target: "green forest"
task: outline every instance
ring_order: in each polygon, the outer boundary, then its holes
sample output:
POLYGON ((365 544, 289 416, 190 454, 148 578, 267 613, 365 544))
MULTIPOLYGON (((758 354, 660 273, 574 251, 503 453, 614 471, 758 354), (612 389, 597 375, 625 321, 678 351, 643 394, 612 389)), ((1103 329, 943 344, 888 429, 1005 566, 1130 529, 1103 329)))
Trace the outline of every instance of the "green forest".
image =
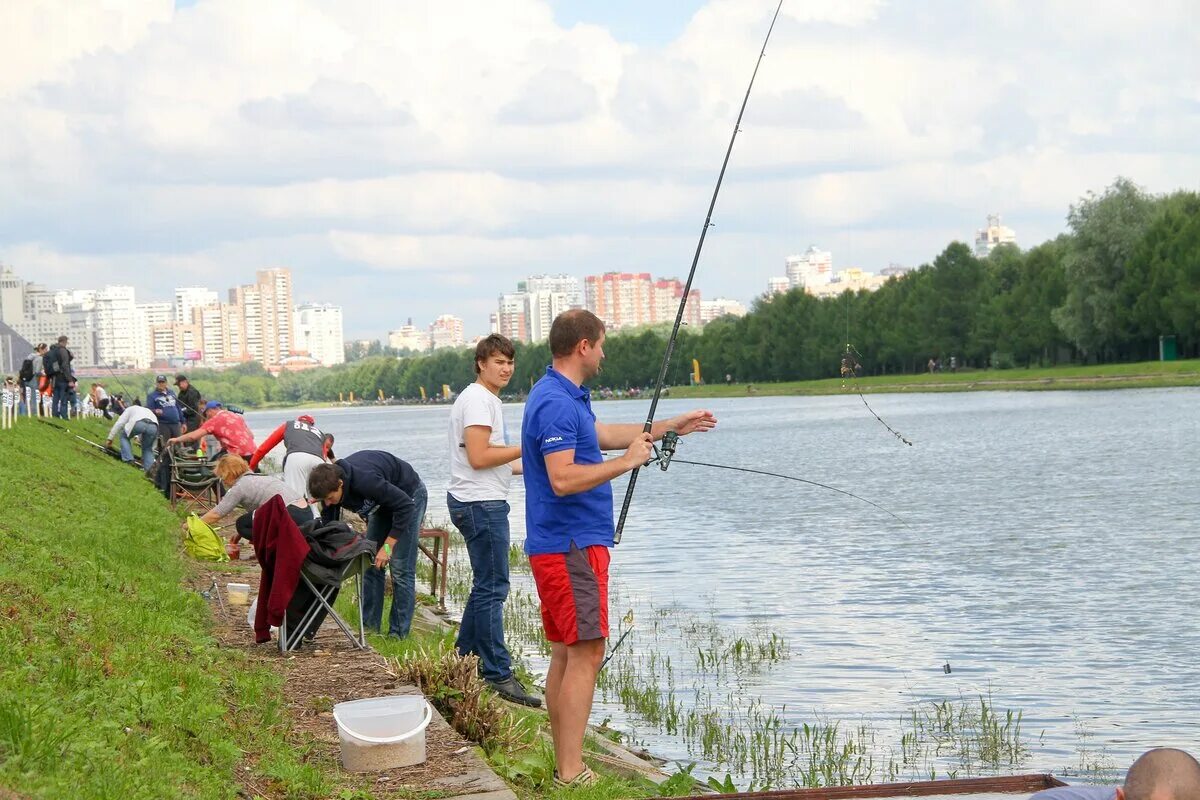
MULTIPOLYGON (((680 333, 668 378, 675 385, 688 383, 692 359, 699 359, 706 381, 770 382, 836 377, 847 344, 853 345, 866 375, 924 372, 930 358, 955 359, 960 367, 981 369, 1125 362, 1157 359, 1160 335, 1175 335, 1180 358, 1200 356, 1200 193, 1185 191, 1155 197, 1123 177, 1099 194, 1089 193, 1067 211, 1068 232, 1027 250, 1004 244, 980 260, 965 243, 953 242, 931 262, 893 279, 875 292, 850 293, 819 300, 799 290, 757 301, 746 317, 717 319, 701 331, 684 328, 680 333)), ((197 370, 191 375, 205 396, 250 406, 335 401, 340 397, 419 399, 422 386, 431 398, 447 383, 456 392, 474 380, 472 350, 444 350, 414 357, 371 356, 339 366, 272 377, 256 363, 220 372, 197 370)), ((619 389, 654 385, 669 330, 665 327, 614 333, 606 342, 607 359, 595 385, 619 389)), ((516 372, 509 389, 522 395, 551 360, 546 344, 518 345, 516 372)))

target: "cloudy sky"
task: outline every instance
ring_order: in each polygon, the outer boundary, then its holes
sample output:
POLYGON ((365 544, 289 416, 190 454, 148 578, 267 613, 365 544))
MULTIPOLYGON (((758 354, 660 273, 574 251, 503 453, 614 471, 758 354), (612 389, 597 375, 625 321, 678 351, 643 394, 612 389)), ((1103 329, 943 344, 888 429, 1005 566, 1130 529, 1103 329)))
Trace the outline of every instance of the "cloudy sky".
MULTIPOLYGON (((58 289, 132 283, 141 300, 167 299, 175 285, 230 286, 250 281, 255 268, 291 266, 298 299, 343 305, 348 337, 379 337, 408 319, 424 325, 440 312, 462 315, 470 333, 484 333, 496 297, 527 273, 635 270, 684 277, 740 101, 774 5, 773 0, 463 0, 457 3, 296 0, 292 2, 33 0, 0 6, 0 262, 58 289)), ((733 154, 696 282, 704 295, 752 299, 791 254, 814 243, 833 251, 837 267, 924 263, 953 239, 968 239, 989 212, 1000 212, 1027 247, 1059 233, 1069 203, 1125 174, 1154 192, 1199 187, 1200 173, 1200 7, 1194 1, 1020 0, 786 0, 733 154)))

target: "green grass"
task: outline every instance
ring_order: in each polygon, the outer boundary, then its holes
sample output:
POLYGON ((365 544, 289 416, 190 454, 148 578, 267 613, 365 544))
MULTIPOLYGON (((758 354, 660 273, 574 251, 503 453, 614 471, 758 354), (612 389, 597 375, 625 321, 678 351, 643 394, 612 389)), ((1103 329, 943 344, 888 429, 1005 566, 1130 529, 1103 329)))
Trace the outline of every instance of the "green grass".
MULTIPOLYGON (((1200 385, 1200 359, 1168 362, 1159 361, 1087 366, 1075 365, 1034 369, 962 370, 956 373, 874 376, 857 379, 857 388, 865 393, 894 392, 925 392, 1147 388, 1200 385)), ((671 387, 670 396, 676 398, 706 398, 786 395, 825 395, 846 393, 853 388, 855 382, 845 382, 840 377, 820 380, 765 383, 715 384, 671 387)))
POLYGON ((178 519, 142 475, 76 439, 74 433, 102 443, 108 427, 96 420, 75 420, 61 425, 23 420, 15 430, 0 431, 0 691, 0 786, 21 796, 88 798, 234 798, 243 787, 293 799, 335 796, 331 764, 320 764, 305 743, 292 740, 279 674, 250 663, 242 652, 220 649, 210 633, 210 611, 203 597, 183 587, 187 566, 178 543, 178 519))

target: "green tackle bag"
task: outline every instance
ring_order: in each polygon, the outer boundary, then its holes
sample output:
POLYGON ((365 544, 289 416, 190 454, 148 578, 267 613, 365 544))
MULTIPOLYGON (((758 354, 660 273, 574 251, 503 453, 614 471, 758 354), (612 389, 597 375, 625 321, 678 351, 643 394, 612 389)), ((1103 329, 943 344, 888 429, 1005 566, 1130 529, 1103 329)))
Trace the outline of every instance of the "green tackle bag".
POLYGON ((184 539, 184 548, 189 555, 196 559, 223 562, 231 560, 224 548, 223 542, 210 525, 201 520, 199 516, 192 514, 187 518, 187 532, 184 539))

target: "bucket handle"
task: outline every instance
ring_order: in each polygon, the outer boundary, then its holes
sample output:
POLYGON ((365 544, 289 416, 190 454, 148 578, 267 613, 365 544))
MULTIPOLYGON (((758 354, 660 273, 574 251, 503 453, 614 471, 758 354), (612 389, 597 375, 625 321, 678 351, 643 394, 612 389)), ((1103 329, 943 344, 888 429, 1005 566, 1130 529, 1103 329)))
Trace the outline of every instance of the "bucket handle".
POLYGON ((424 717, 420 724, 412 730, 400 735, 392 737, 373 737, 358 733, 343 723, 335 708, 333 715, 337 725, 357 739, 376 744, 393 744, 401 742, 422 732, 432 720, 432 708, 426 699, 424 703, 424 717))

